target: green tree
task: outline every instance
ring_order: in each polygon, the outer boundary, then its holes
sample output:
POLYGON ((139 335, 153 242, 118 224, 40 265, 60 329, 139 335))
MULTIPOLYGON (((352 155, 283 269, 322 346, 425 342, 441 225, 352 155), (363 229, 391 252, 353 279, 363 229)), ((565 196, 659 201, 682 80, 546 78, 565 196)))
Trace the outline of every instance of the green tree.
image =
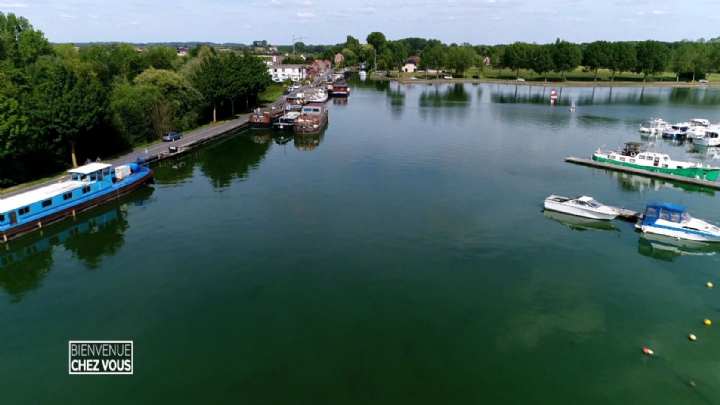
POLYGON ((515 71, 516 78, 519 78, 519 70, 525 68, 530 68, 531 52, 531 47, 528 43, 516 42, 505 47, 501 59, 502 66, 515 71))
POLYGON ((30 71, 30 84, 32 89, 27 100, 31 113, 31 130, 37 134, 45 134, 50 143, 55 144, 59 147, 63 144, 69 147, 72 165, 77 167, 76 144, 98 124, 106 104, 106 93, 88 65, 69 66, 57 57, 46 57, 35 64, 30 71))
POLYGON ((373 32, 368 35, 366 39, 368 44, 372 45, 375 50, 381 52, 385 45, 387 41, 385 35, 380 32, 373 32))
POLYGON ((155 46, 153 47, 147 48, 143 54, 144 66, 159 69, 168 70, 173 69, 178 60, 177 51, 173 48, 162 46, 155 46))
POLYGON ((455 73, 464 76, 466 70, 475 64, 475 62, 477 55, 472 47, 468 45, 462 46, 452 46, 448 48, 447 55, 447 63, 450 68, 454 69, 455 73))
POLYGON ((436 72, 436 77, 439 73, 439 70, 444 66, 446 59, 446 50, 444 46, 438 41, 433 41, 433 42, 428 44, 428 45, 423 51, 421 55, 421 64, 426 71, 426 73, 428 69, 434 69, 436 72))
POLYGON ((553 61, 556 71, 561 72, 563 82, 566 78, 566 73, 578 67, 582 61, 582 53, 580 48, 578 45, 557 39, 553 47, 553 61))
POLYGON ((608 68, 611 70, 611 81, 614 81, 617 72, 633 71, 637 64, 636 49, 631 43, 623 42, 613 42, 610 47, 608 68))
POLYGON ((598 72, 600 68, 609 68, 610 66, 611 50, 610 43, 603 41, 597 41, 589 44, 584 48, 582 58, 583 56, 583 65, 594 71, 594 80, 597 80, 598 76, 598 72))
POLYGON ((669 58, 669 50, 666 45, 656 41, 644 41, 637 44, 636 48, 637 56, 637 64, 634 70, 639 73, 643 73, 644 82, 649 74, 655 74, 663 71, 667 66, 669 58))
POLYGON ((226 67, 220 55, 210 55, 200 62, 191 79, 194 86, 203 96, 210 105, 212 110, 213 123, 217 122, 217 108, 220 103, 230 98, 232 90, 227 86, 230 78, 226 77, 226 67))
POLYGON ((547 81, 547 73, 555 69, 554 68, 553 55, 551 45, 538 45, 533 47, 531 59, 530 68, 540 75, 543 75, 545 81, 547 81))

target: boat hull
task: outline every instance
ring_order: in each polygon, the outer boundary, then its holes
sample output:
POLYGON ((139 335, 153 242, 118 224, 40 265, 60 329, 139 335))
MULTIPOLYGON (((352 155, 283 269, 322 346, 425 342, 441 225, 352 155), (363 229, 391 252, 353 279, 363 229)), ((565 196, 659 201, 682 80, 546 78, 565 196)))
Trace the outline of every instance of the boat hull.
POLYGON ((546 210, 557 212, 563 214, 575 216, 595 220, 611 220, 617 217, 617 214, 610 214, 594 211, 585 210, 578 207, 575 207, 553 201, 547 200, 543 203, 546 210))
POLYGON ((53 213, 39 218, 31 222, 25 223, 0 232, 0 242, 5 242, 46 226, 98 206, 102 204, 119 198, 130 193, 143 186, 153 182, 153 172, 149 168, 143 173, 139 173, 138 176, 127 183, 117 188, 105 191, 95 197, 53 213))
POLYGON ((667 168, 634 164, 629 162, 622 162, 600 156, 596 154, 591 158, 595 161, 605 163, 653 172, 676 175, 685 177, 701 179, 712 181, 716 181, 720 174, 720 169, 714 168, 689 167, 687 168, 667 168))
POLYGON ((701 242, 720 243, 720 234, 715 234, 706 232, 675 228, 656 224, 654 225, 642 225, 643 224, 637 226, 642 233, 658 235, 680 240, 684 240, 701 242))

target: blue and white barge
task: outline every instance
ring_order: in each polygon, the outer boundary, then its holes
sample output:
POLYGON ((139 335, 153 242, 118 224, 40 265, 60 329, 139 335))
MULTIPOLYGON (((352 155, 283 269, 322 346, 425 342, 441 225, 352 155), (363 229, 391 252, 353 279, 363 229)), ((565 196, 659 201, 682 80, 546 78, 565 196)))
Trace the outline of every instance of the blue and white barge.
POLYGON ((0 200, 0 241, 5 242, 13 238, 40 228, 111 200, 131 192, 145 184, 152 182, 153 174, 149 168, 133 163, 114 167, 109 164, 96 162, 69 170, 70 179, 11 196, 0 200))

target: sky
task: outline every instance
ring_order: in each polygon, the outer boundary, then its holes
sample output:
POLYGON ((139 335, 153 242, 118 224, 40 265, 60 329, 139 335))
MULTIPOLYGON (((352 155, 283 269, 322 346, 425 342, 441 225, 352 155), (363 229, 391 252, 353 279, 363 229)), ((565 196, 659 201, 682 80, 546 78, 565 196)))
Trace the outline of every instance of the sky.
POLYGON ((203 41, 249 43, 255 40, 266 40, 274 44, 288 44, 300 40, 308 44, 331 44, 344 42, 348 33, 364 41, 369 32, 381 30, 390 40, 413 36, 438 39, 450 43, 494 44, 520 41, 542 43, 553 41, 558 38, 576 42, 599 40, 639 40, 650 39, 672 41, 684 39, 712 38, 720 35, 720 30, 712 28, 720 26, 720 1, 715 0, 396 0, 151 0, 0 0, 0 11, 25 16, 53 42, 124 41, 131 42, 203 41))

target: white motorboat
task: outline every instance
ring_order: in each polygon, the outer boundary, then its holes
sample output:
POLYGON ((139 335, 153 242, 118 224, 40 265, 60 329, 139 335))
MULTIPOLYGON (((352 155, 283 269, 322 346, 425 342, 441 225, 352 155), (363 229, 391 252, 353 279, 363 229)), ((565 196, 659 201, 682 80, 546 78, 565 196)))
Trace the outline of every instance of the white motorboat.
POLYGON ((710 126, 710 122, 708 119, 698 118, 694 118, 689 121, 689 122, 691 126, 695 126, 706 127, 710 126))
POLYGON ((680 123, 677 123, 669 126, 669 127, 662 131, 662 137, 668 139, 683 140, 687 137, 687 133, 691 126, 688 122, 684 122, 680 123))
POLYGON ((307 101, 313 103, 323 103, 327 101, 328 99, 328 92, 323 89, 317 89, 313 92, 309 92, 306 98, 307 101))
POLYGON ((361 70, 359 73, 359 76, 360 80, 365 81, 367 77, 367 72, 365 70, 361 70))
POLYGON ((701 146, 712 147, 720 145, 720 126, 714 125, 709 127, 705 128, 704 135, 702 138, 696 139, 693 140, 693 143, 701 146))
POLYGON ((571 198, 555 195, 551 195, 545 199, 544 206, 545 209, 570 215, 599 220, 611 220, 617 217, 619 213, 617 209, 600 203, 588 196, 582 196, 575 198, 571 198))
POLYGON ((642 134, 653 135, 660 135, 664 131, 670 127, 670 124, 660 118, 656 118, 642 123, 639 130, 642 134))
POLYGON ((702 242, 720 242, 720 228, 704 221, 693 217, 689 215, 685 207, 679 205, 667 203, 657 203, 648 205, 641 221, 636 224, 636 228, 644 233, 666 236, 671 238, 702 242))

